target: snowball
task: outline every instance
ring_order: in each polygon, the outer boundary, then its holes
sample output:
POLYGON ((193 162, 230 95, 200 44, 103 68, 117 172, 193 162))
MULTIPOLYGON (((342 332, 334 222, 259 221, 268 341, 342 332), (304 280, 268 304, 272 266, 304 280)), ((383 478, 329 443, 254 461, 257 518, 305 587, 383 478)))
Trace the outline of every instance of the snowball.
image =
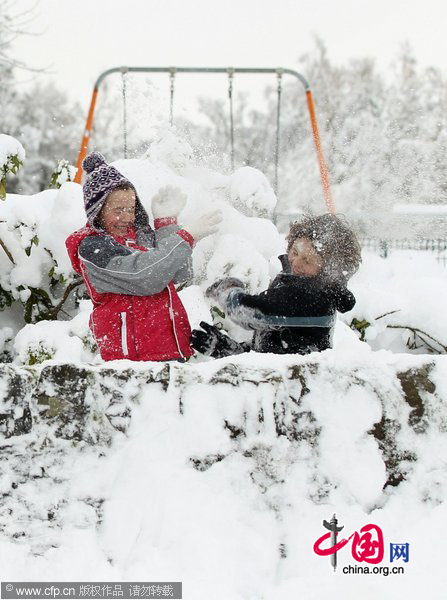
POLYGON ((276 205, 277 200, 274 192, 269 182, 264 174, 260 171, 252 167, 246 166, 236 170, 230 178, 229 188, 231 204, 244 215, 249 216, 260 216, 265 217, 271 215, 276 205))
POLYGON ((241 280, 247 284, 252 293, 258 293, 267 287, 269 282, 269 274, 268 263, 252 244, 243 238, 238 236, 227 234, 219 237, 216 241, 215 251, 208 263, 206 271, 207 282, 211 283, 223 277, 234 277, 241 280))

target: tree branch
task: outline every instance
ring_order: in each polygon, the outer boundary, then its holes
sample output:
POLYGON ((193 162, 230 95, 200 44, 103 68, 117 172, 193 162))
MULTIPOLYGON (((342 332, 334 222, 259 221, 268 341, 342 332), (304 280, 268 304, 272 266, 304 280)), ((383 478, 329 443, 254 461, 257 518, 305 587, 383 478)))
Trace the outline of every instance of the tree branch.
POLYGON ((378 320, 386 316, 393 314, 397 312, 400 312, 401 309, 395 309, 397 310, 390 311, 379 316, 374 319, 377 320, 378 320))
POLYGON ((440 351, 429 344, 425 339, 421 337, 423 335, 433 341, 441 347, 446 354, 447 352, 447 346, 445 346, 440 342, 425 332, 417 328, 409 326, 391 325, 387 325, 387 328, 406 329, 412 332, 415 336, 418 335, 427 346, 435 352, 439 354, 441 353, 440 351))
POLYGON ((52 319, 55 320, 57 316, 63 305, 72 291, 77 287, 83 283, 83 279, 79 279, 74 281, 68 285, 61 300, 49 313, 52 319))
POLYGON ((15 262, 12 256, 12 255, 6 245, 0 237, 0 245, 3 249, 11 262, 15 265, 15 262))

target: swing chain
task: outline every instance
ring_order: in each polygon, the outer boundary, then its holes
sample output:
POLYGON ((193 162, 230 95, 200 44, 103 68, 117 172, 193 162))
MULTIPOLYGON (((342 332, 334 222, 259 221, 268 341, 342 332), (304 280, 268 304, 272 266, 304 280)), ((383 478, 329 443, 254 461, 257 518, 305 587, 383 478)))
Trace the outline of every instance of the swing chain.
POLYGON ((233 104, 233 84, 234 68, 228 68, 227 70, 229 79, 228 84, 229 110, 230 108, 230 146, 231 168, 232 172, 234 172, 234 127, 233 104))
POLYGON ((121 67, 122 81, 122 86, 123 108, 123 140, 124 158, 127 159, 128 157, 127 134, 127 81, 128 67, 121 67))
MULTIPOLYGON (((279 167, 280 133, 281 103, 282 89, 282 81, 283 69, 278 68, 277 71, 277 104, 276 127, 275 154, 275 169, 274 190, 277 197, 279 190, 279 167)), ((234 124, 233 101, 233 79, 235 71, 234 68, 227 68, 228 78, 228 91, 230 115, 230 139, 231 167, 232 173, 234 170, 234 124)), ((123 136, 124 158, 128 159, 127 128, 127 81, 128 67, 121 67, 122 81, 123 113, 123 136)), ((170 77, 170 125, 173 126, 173 116, 175 84, 175 78, 177 70, 174 66, 169 69, 170 77)))
POLYGON ((280 134, 280 128, 281 106, 282 85, 282 81, 283 69, 277 69, 277 104, 276 127, 275 154, 275 173, 274 188, 275 194, 278 199, 279 185, 279 168, 280 134))
POLYGON ((175 80, 176 73, 176 69, 175 67, 171 67, 169 71, 170 71, 170 125, 172 128, 173 124, 174 102, 175 80))

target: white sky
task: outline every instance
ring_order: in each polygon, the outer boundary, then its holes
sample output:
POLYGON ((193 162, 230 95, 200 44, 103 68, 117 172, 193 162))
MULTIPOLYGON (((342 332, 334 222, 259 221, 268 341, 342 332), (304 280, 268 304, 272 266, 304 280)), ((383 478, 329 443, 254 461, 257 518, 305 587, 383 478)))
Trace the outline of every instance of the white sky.
MULTIPOLYGON (((313 48, 313 34, 318 35, 326 43, 331 59, 338 63, 365 56, 376 57, 378 66, 385 69, 389 66, 403 41, 409 41, 421 65, 432 65, 447 69, 447 44, 446 39, 447 3, 443 0, 144 0, 40 0, 35 10, 34 31, 41 31, 43 35, 18 39, 15 46, 15 55, 33 67, 49 67, 53 74, 43 76, 55 79, 59 87, 65 89, 87 109, 94 81, 104 69, 125 64, 135 66, 220 66, 283 67, 298 68, 297 57, 313 48)), ((14 0, 16 10, 33 4, 33 0, 14 0)), ((29 74, 22 74, 22 78, 29 79, 29 74)))

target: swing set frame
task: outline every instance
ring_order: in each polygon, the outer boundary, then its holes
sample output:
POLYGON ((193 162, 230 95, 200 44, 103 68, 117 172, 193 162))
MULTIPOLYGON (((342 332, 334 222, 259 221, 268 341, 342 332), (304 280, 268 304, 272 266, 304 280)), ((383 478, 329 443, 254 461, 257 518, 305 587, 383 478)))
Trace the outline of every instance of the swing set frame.
MULTIPOLYGON (((230 115, 231 125, 231 144, 232 164, 234 168, 233 154, 234 146, 234 136, 232 102, 232 93, 233 75, 238 74, 276 74, 278 79, 278 97, 276 154, 275 152, 276 164, 275 192, 278 192, 278 180, 277 176, 279 151, 279 127, 281 88, 281 80, 283 75, 290 75, 300 81, 304 88, 312 131, 319 167, 324 199, 328 212, 335 213, 335 209, 330 188, 328 170, 324 158, 316 117, 312 93, 308 82, 303 75, 294 70, 286 68, 245 68, 185 67, 131 67, 123 66, 109 69, 100 74, 94 85, 85 127, 77 160, 77 170, 74 182, 81 183, 82 177, 82 162, 87 154, 93 123, 95 107, 101 82, 108 76, 114 73, 121 73, 123 77, 123 88, 124 110, 123 115, 124 125, 126 129, 125 86, 125 74, 130 73, 168 73, 170 77, 170 123, 173 124, 173 112, 174 80, 177 73, 216 73, 227 74, 229 78, 230 115)), ((127 156, 127 140, 125 132, 124 144, 125 154, 127 156)))

